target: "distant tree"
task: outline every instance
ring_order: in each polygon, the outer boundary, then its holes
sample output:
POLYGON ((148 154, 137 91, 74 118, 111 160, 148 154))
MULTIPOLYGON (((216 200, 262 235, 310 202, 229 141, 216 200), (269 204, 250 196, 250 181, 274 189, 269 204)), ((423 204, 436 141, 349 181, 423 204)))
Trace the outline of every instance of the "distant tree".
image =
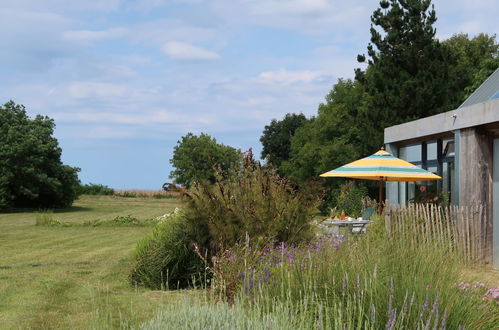
MULTIPOLYGON (((367 70, 356 69, 356 79, 362 83, 370 97, 370 105, 365 117, 373 127, 370 140, 373 153, 383 142, 383 131, 385 127, 447 111, 452 94, 449 85, 449 72, 450 52, 435 37, 436 30, 433 26, 437 19, 431 0, 381 0, 380 8, 376 9, 371 17, 371 41, 368 46, 367 70)), ((366 55, 358 55, 358 62, 366 62, 366 55)))
POLYGON ((288 113, 282 120, 273 119, 270 124, 265 126, 263 133, 260 139, 260 141, 264 147, 261 153, 261 159, 267 159, 274 167, 278 168, 281 166, 282 162, 288 160, 290 156, 291 146, 291 139, 294 135, 296 130, 307 122, 307 118, 302 114, 292 114, 288 113))
POLYGON ((227 170, 231 165, 236 164, 240 161, 240 151, 232 147, 217 143, 215 139, 204 133, 197 136, 189 132, 182 140, 177 142, 177 144, 174 148, 173 157, 170 162, 175 169, 170 174, 170 178, 174 179, 174 183, 182 184, 189 187, 193 180, 209 180, 214 182, 215 176, 213 169, 213 165, 220 166, 223 170, 227 170))
POLYGON ((482 33, 470 39, 467 34, 457 34, 448 39, 443 41, 443 45, 448 48, 451 54, 451 60, 450 72, 451 78, 449 83, 453 85, 453 98, 448 106, 449 110, 457 107, 463 102, 483 83, 485 79, 499 67, 499 44, 497 43, 495 35, 490 36, 486 34, 482 33))
POLYGON ((73 202, 77 195, 75 190, 79 184, 77 173, 80 169, 61 164, 61 149, 58 145, 58 141, 52 136, 55 125, 53 120, 48 117, 37 115, 34 120, 28 117, 24 106, 15 104, 12 100, 0 107, 0 210, 25 207, 32 208, 48 208, 67 207, 73 202))

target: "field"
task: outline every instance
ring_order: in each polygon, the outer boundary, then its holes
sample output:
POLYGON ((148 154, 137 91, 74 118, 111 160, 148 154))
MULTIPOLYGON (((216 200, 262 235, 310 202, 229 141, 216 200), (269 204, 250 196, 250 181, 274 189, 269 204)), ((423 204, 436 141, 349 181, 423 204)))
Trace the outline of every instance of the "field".
MULTIPOLYGON (((162 306, 166 307, 172 304, 180 304, 184 306, 186 301, 199 301, 203 296, 201 291, 192 290, 182 291, 154 291, 133 287, 126 281, 132 255, 137 241, 152 231, 152 226, 57 226, 53 227, 35 226, 37 212, 0 214, 0 329, 26 328, 39 329, 69 328, 73 329, 134 327, 152 318, 162 306)), ((140 219, 150 219, 172 211, 180 204, 177 198, 130 198, 111 196, 83 196, 70 208, 52 213, 51 217, 64 223, 82 224, 87 221, 113 219, 118 216, 131 216, 140 219)), ((488 269, 469 269, 463 270, 463 281, 480 280, 492 286, 499 285, 498 272, 488 269)))
MULTIPOLYGON (((187 296, 190 292, 155 292, 131 287, 127 281, 128 267, 136 242, 151 231, 152 226, 50 227, 35 226, 36 212, 0 214, 0 329, 23 328, 104 328, 110 326, 118 327, 124 324, 135 325, 152 317, 160 304, 178 300, 179 296, 187 296)), ((172 211, 179 203, 178 199, 130 198, 107 196, 84 196, 75 202, 73 207, 52 213, 52 217, 57 220, 70 223, 82 223, 89 220, 111 220, 117 216, 129 215, 141 219, 153 218, 172 211)))

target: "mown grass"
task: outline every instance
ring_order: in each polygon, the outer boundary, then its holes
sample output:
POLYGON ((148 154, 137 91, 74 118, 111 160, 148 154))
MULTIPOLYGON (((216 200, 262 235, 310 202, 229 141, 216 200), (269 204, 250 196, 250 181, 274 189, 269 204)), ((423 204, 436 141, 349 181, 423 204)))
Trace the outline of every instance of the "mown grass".
MULTIPOLYGON (((26 328, 46 329, 51 328, 97 328, 118 327, 122 325, 136 325, 150 318, 161 304, 178 300, 179 296, 185 296, 186 292, 158 292, 154 294, 150 291, 131 287, 127 281, 131 256, 137 242, 153 229, 149 226, 98 226, 57 227, 35 226, 37 212, 20 212, 0 215, 0 329, 26 328)), ((142 220, 159 216, 172 211, 178 204, 178 199, 127 198, 107 196, 82 196, 72 208, 52 212, 49 216, 64 223, 82 223, 86 221, 113 219, 118 216, 129 215, 142 220)))
MULTIPOLYGON (((264 308, 253 316, 254 311, 246 310, 246 316, 240 315, 245 309, 210 304, 206 305, 203 292, 194 290, 180 291, 154 291, 130 286, 127 280, 132 254, 138 241, 151 232, 152 226, 35 226, 37 212, 0 213, 0 329, 17 329, 21 328, 44 329, 70 328, 75 329, 104 329, 137 326, 145 322, 145 328, 154 328, 155 321, 169 314, 176 317, 170 321, 178 320, 189 325, 202 324, 204 318, 212 317, 213 313, 227 315, 226 320, 237 320, 243 328, 250 328, 256 324, 263 328, 271 323, 278 328, 290 328, 290 312, 293 306, 284 305, 282 313, 270 314, 264 308), (235 309, 224 312, 225 307, 235 309), (199 320, 192 320, 199 314, 199 320)), ((65 223, 83 224, 87 221, 108 220, 127 215, 144 220, 172 212, 178 204, 178 199, 130 198, 107 196, 82 196, 71 208, 52 212, 49 217, 65 223)), ((497 287, 498 273, 491 269, 462 269, 462 281, 479 280, 497 287)), ((158 321, 159 326, 165 325, 164 321, 158 321)), ((310 279, 318 274, 309 274, 310 279)), ((299 324, 293 323, 296 328, 300 328, 299 324)))

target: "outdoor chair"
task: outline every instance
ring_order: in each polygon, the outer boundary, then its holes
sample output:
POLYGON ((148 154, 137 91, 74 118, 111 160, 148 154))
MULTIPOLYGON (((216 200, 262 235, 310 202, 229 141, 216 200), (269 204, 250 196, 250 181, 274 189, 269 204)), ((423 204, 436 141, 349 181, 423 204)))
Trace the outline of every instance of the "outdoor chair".
MULTIPOLYGON (((370 220, 371 217, 375 210, 375 208, 366 208, 363 212, 361 218, 363 220, 370 220)), ((352 233, 365 233, 366 231, 366 226, 364 225, 353 225, 352 229, 352 233)))

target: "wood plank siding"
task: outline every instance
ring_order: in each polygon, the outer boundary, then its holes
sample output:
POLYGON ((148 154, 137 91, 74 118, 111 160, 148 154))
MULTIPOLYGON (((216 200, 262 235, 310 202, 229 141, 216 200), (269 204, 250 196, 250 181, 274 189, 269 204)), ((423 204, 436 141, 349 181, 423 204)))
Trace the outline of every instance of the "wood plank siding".
MULTIPOLYGON (((459 153, 460 163, 460 190, 459 205, 466 206, 484 205, 485 221, 474 223, 478 226, 477 231, 485 243, 487 261, 492 262, 492 254, 493 234, 492 227, 493 219, 492 215, 493 199, 493 134, 480 126, 477 127, 460 129, 460 149, 459 153)), ((477 214, 477 221, 479 217, 477 214)))

